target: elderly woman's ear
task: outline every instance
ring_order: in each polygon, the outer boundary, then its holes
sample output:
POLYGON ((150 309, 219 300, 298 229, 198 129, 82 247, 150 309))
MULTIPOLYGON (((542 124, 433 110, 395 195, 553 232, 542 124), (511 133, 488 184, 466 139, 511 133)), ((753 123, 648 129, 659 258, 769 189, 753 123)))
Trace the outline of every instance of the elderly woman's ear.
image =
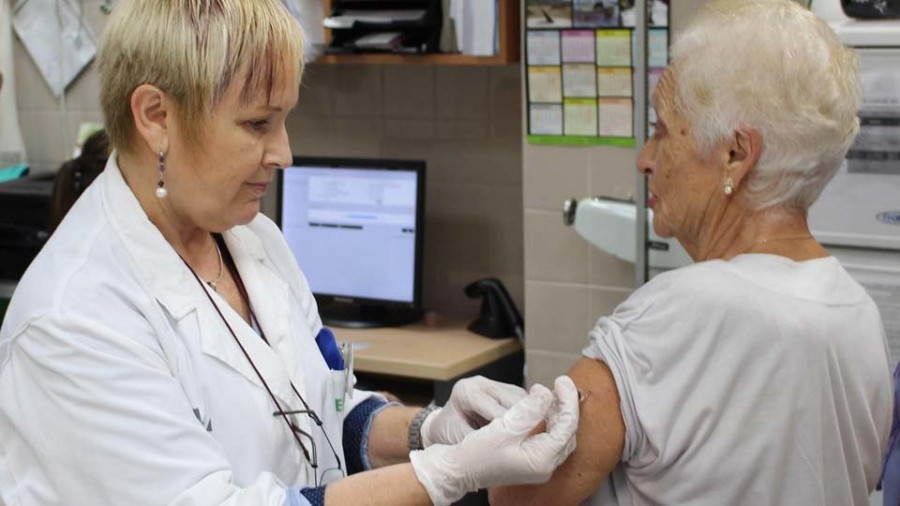
POLYGON ((759 161, 762 150, 762 138, 760 133, 755 129, 747 127, 740 127, 733 132, 733 136, 729 141, 726 168, 726 177, 732 179, 734 189, 737 190, 755 167, 759 161))

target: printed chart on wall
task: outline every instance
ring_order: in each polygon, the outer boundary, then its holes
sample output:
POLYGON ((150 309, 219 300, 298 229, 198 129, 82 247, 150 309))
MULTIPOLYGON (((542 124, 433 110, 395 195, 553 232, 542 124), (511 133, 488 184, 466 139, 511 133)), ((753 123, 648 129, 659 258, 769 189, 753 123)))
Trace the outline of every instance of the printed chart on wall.
MULTIPOLYGON (((526 0, 526 48, 528 119, 528 141, 534 144, 603 145, 634 146, 634 39, 635 11, 634 0, 526 0)), ((667 62, 668 50, 669 0, 646 0, 648 4, 648 90, 655 86, 667 62)))

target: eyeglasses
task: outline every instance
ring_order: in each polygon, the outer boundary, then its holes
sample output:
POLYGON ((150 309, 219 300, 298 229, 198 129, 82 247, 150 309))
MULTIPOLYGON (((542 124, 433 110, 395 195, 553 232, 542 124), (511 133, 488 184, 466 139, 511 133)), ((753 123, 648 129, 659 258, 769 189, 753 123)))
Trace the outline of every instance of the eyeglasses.
MULTIPOLYGON (((281 416, 287 423, 304 456, 312 468, 314 477, 314 486, 318 487, 322 484, 326 483, 328 478, 334 477, 338 480, 347 476, 342 464, 341 460, 329 438, 318 415, 311 408, 302 410, 279 410, 272 413, 276 417, 281 416), (337 466, 322 469, 320 474, 317 448, 313 436, 299 427, 291 418, 296 415, 307 415, 322 431, 335 459, 337 466), (307 444, 303 443, 306 438, 307 444)), ((307 407, 305 402, 301 397, 301 402, 307 407)))

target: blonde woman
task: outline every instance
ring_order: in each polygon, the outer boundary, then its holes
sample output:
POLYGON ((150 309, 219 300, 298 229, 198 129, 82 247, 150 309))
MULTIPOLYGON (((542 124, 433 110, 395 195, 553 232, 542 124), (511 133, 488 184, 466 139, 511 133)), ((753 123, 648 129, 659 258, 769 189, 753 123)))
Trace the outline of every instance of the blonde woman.
POLYGON ((590 395, 583 404, 577 450, 546 485, 495 490, 492 500, 496 505, 575 505, 592 496, 591 505, 639 505, 866 506, 877 481, 891 425, 892 383, 883 326, 874 302, 810 233, 805 213, 840 166, 859 129, 860 88, 856 57, 820 19, 791 0, 717 0, 707 3, 672 47, 672 61, 652 96, 660 120, 638 159, 638 169, 647 176, 656 233, 677 238, 697 263, 656 277, 621 304, 611 316, 599 319, 581 359, 568 374, 590 395))
POLYGON ((301 71, 301 32, 278 0, 134 0, 119 3, 106 28, 100 57, 102 107, 113 152, 104 172, 79 199, 20 282, 0 331, 0 503, 15 505, 66 504, 392 505, 449 504, 469 491, 494 485, 543 481, 573 449, 578 416, 577 393, 568 377, 558 380, 554 392, 538 385, 531 392, 477 378, 458 383, 446 408, 430 411, 389 404, 378 396, 361 390, 347 396, 343 366, 333 358, 334 338, 321 324, 311 292, 278 228, 258 211, 275 171, 292 162, 284 119, 297 102, 301 71), (468 420, 494 420, 477 431, 468 420), (528 435, 542 421, 547 431, 528 435))

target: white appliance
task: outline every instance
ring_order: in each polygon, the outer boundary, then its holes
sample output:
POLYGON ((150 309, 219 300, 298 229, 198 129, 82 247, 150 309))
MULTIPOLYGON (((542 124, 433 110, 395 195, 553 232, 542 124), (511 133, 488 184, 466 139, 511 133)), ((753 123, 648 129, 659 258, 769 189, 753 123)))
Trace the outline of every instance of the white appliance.
MULTIPOLYGON (((594 246, 620 259, 631 263, 635 263, 636 233, 636 210, 635 203, 631 201, 602 197, 593 197, 580 200, 570 199, 564 205, 563 220, 566 225, 571 226, 587 241, 594 246)), ((675 268, 690 264, 693 261, 675 238, 661 238, 653 231, 652 226, 648 226, 647 262, 652 273, 675 268)), ((648 225, 653 219, 653 211, 648 209, 648 225)))
POLYGON ((861 125, 860 133, 844 164, 810 211, 809 220, 814 235, 831 250, 855 279, 863 285, 879 306, 888 338, 893 365, 900 361, 900 20, 860 20, 848 18, 841 9, 840 0, 815 0, 811 10, 829 23, 845 45, 855 48, 859 57, 863 84, 863 106, 860 113, 861 125))

